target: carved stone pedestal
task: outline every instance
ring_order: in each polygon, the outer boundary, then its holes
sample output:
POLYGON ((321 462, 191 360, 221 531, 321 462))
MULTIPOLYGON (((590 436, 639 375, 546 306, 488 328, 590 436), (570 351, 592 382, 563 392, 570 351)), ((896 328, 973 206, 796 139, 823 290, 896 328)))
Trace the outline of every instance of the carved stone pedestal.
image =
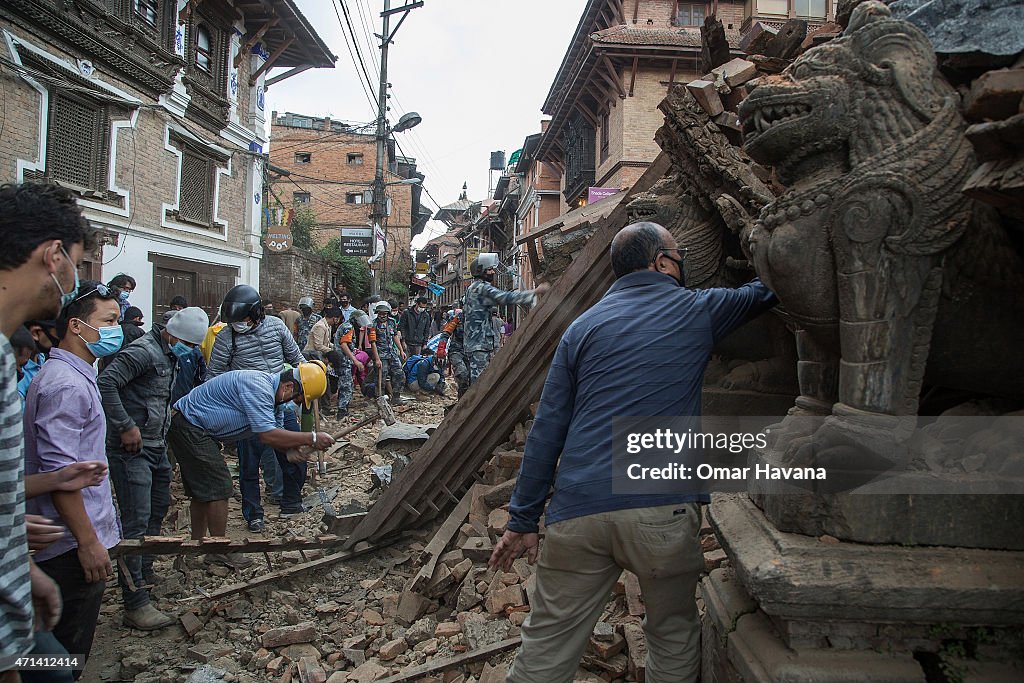
POLYGON ((831 682, 912 681, 1007 681, 1024 679, 1024 553, 973 549, 861 545, 780 532, 744 494, 717 496, 710 508, 710 520, 730 560, 731 568, 715 570, 701 583, 706 612, 703 627, 703 683, 831 682))

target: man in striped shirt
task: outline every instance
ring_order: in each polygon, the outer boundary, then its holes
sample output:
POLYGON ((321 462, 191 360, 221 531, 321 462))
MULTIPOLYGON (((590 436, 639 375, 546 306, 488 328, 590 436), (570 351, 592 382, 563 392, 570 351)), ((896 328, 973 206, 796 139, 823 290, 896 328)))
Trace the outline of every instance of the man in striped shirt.
MULTIPOLYGON (((28 319, 56 319, 62 306, 75 298, 78 279, 76 265, 81 259, 87 242, 91 246, 93 233, 70 191, 56 186, 29 183, 0 186, 0 679, 5 679, 4 670, 12 668, 13 659, 30 653, 59 654, 61 648, 47 631, 56 625, 62 612, 59 588, 30 559, 26 533, 23 440, 20 401, 16 386, 15 361, 8 337, 28 319), (34 617, 42 631, 34 637, 34 617), (33 616, 33 600, 38 612, 33 616)), ((24 680, 31 680, 32 673, 27 671, 24 680)))

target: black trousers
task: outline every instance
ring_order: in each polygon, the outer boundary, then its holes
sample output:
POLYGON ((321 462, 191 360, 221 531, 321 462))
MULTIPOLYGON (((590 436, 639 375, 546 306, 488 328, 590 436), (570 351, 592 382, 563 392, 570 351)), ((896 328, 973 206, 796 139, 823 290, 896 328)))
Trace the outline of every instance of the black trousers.
MULTIPOLYGON (((102 581, 91 583, 87 582, 75 548, 67 552, 36 564, 60 587, 63 600, 63 609, 61 618, 52 633, 68 653, 84 655, 87 659, 92 646, 106 582, 102 581)), ((76 681, 80 677, 82 670, 74 671, 76 681)))

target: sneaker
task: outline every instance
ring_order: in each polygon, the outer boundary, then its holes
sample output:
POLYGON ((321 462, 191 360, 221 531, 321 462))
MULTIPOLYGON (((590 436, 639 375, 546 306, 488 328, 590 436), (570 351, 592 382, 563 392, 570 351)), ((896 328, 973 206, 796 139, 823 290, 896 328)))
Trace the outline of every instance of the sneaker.
POLYGON ((305 507, 300 504, 297 508, 281 508, 280 518, 289 518, 297 516, 303 514, 307 511, 305 507))
POLYGON ((125 625, 138 630, 149 631, 166 627, 175 623, 175 618, 158 610, 150 604, 147 604, 141 608, 125 611, 123 621, 125 625))
POLYGON ((342 419, 348 416, 348 408, 338 408, 335 417, 338 419, 342 419))
POLYGON ((251 566, 254 561, 250 558, 239 553, 219 554, 209 553, 204 556, 205 564, 216 564, 235 569, 242 569, 251 566))
POLYGON ((255 533, 261 533, 265 531, 266 526, 263 518, 259 518, 248 521, 248 527, 249 531, 255 533))

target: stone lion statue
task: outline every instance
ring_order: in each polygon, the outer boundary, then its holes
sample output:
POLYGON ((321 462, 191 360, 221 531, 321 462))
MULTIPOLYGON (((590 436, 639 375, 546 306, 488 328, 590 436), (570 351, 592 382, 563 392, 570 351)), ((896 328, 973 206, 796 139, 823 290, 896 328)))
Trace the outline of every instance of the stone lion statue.
POLYGON ((830 416, 824 422, 788 420, 780 439, 807 437, 796 423, 818 425, 816 436, 867 449, 908 438, 925 391, 958 391, 1024 401, 1024 357, 1017 348, 1024 340, 1024 271, 1019 236, 1011 234, 990 209, 965 197, 960 190, 977 163, 965 136, 960 97, 937 70, 934 52, 924 34, 912 24, 892 18, 886 5, 873 0, 856 6, 843 36, 806 52, 781 74, 762 78, 739 108, 747 154, 775 171, 787 191, 766 206, 742 239, 759 275, 780 297, 784 313, 797 329, 799 396, 790 415, 830 416))

